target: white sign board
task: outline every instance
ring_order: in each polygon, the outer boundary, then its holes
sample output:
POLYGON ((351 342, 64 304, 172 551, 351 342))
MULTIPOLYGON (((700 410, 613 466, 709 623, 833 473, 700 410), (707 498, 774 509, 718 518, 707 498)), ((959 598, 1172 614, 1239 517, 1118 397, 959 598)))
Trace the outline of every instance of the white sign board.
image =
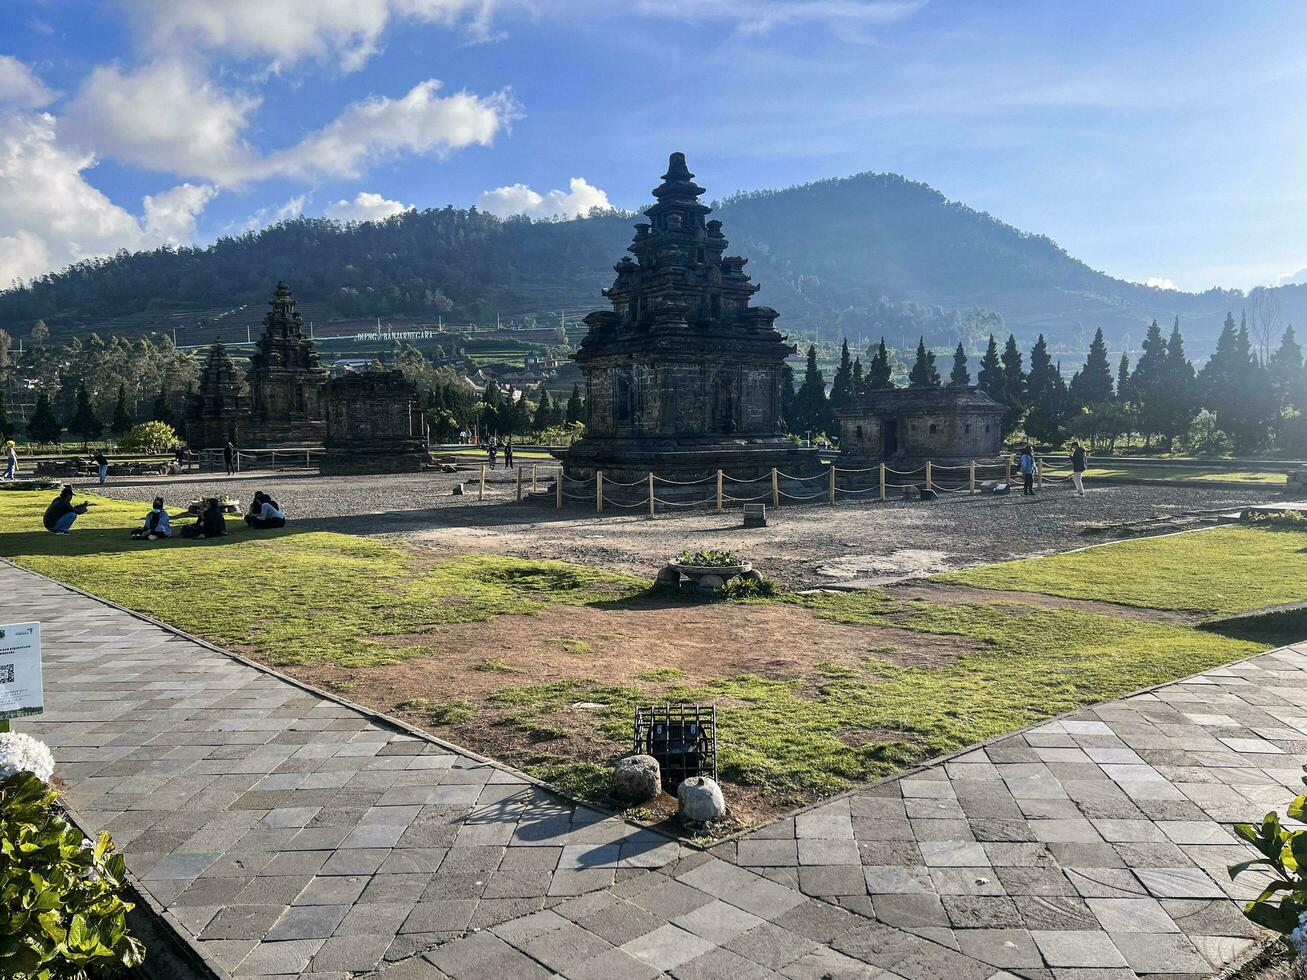
POLYGON ((43 694, 40 645, 40 625, 36 622, 0 625, 0 721, 40 713, 43 709, 43 694))

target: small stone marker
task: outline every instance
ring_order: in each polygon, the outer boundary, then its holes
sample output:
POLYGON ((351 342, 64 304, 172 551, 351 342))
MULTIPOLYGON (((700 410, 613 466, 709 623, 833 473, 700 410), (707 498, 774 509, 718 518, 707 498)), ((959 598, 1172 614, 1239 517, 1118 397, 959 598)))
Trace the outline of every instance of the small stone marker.
POLYGON ((932 489, 922 489, 920 492, 920 499, 924 501, 933 501, 938 499, 938 492, 932 489))
POLYGON ((650 755, 633 755, 619 760, 614 767, 613 793, 621 799, 637 803, 643 803, 659 795, 662 791, 659 762, 650 755))
POLYGON ((902 499, 907 500, 918 500, 921 496, 921 490, 913 484, 908 484, 903 487, 902 499))
POLYGON ((766 527, 767 523, 765 505, 761 503, 745 503, 743 507, 743 526, 747 528, 766 527))
POLYGON ((704 776, 697 776, 684 780, 678 788, 679 814, 681 821, 688 824, 704 824, 724 817, 726 813, 726 806, 722 792, 715 780, 704 776))
POLYGON ((456 483, 451 490, 452 495, 460 496, 465 494, 465 488, 463 483, 456 483))

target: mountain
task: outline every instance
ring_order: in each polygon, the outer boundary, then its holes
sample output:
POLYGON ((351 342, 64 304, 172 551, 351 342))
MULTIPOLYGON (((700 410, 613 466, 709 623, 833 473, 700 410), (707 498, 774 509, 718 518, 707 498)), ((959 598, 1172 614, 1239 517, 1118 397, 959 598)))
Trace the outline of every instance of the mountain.
MULTIPOLYGON (((1073 258, 1048 237, 1026 233, 898 175, 866 173, 779 190, 736 195, 713 205, 736 254, 750 258, 749 272, 763 287, 757 299, 781 311, 781 327, 796 338, 887 337, 893 345, 914 343, 919 331, 936 347, 973 340, 992 329, 993 317, 970 317, 971 310, 994 311, 1027 344, 1043 331, 1055 352, 1081 353, 1096 327, 1102 327, 1114 349, 1137 346, 1150 320, 1180 316, 1191 354, 1209 353, 1226 312, 1242 308, 1247 298, 1237 290, 1213 290, 1200 294, 1161 290, 1112 278, 1073 258)), ((39 317, 55 336, 91 331, 129 334, 181 326, 194 343, 231 324, 257 323, 277 279, 288 280, 309 319, 403 319, 492 322, 500 315, 576 313, 605 306, 600 293, 632 235, 633 215, 614 212, 568 221, 501 220, 484 212, 447 207, 399 215, 378 223, 341 224, 324 218, 298 218, 202 248, 163 249, 88 261, 0 293, 0 328, 24 337, 39 317)), ((1307 321, 1307 284, 1271 289, 1284 322, 1307 321)))

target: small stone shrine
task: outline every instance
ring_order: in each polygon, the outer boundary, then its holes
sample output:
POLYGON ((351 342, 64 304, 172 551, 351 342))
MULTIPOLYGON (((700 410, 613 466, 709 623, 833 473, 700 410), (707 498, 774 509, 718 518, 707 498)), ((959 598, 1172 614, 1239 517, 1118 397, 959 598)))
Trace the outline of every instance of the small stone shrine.
POLYGON ((419 406, 416 387, 398 370, 345 375, 330 381, 325 387, 326 425, 325 451, 319 470, 324 475, 419 472, 428 464, 428 440, 425 414, 419 406))
POLYGON ((836 413, 840 428, 840 466, 860 467, 883 462, 917 466, 929 461, 942 465, 962 465, 973 459, 987 459, 999 456, 1002 442, 1001 422, 1006 408, 975 386, 962 385, 942 387, 926 386, 866 391, 836 413))
POLYGON ((185 435, 188 445, 193 449, 216 449, 225 446, 228 440, 238 444, 242 437, 242 427, 248 416, 248 399, 243 393, 243 382, 233 361, 222 342, 217 339, 210 349, 201 373, 197 392, 191 396, 185 421, 185 435))
POLYGON ((247 378, 250 393, 249 420, 241 428, 243 448, 313 447, 321 444, 327 430, 322 402, 322 390, 328 380, 328 371, 321 366, 313 343, 304 336, 303 321, 287 284, 283 281, 277 284, 275 297, 268 303, 272 308, 264 317, 264 333, 250 359, 250 370, 247 378))
POLYGON ((816 450, 800 448, 785 432, 781 414, 782 366, 794 349, 775 328, 776 310, 749 304, 758 288, 743 271, 747 259, 723 255, 728 243, 719 220, 704 221, 711 210, 698 200, 704 189, 695 184, 682 153, 673 153, 661 184, 652 192, 657 201, 644 212, 650 221, 637 223, 631 254, 615 264, 616 280, 604 293, 613 309, 593 312, 584 319, 589 330, 574 356, 586 378, 588 420, 583 438, 556 454, 571 479, 589 479, 598 469, 614 481, 637 481, 651 472, 670 479, 691 480, 714 475, 718 469, 742 480, 762 476, 775 467, 794 475, 811 473, 819 466, 816 450))

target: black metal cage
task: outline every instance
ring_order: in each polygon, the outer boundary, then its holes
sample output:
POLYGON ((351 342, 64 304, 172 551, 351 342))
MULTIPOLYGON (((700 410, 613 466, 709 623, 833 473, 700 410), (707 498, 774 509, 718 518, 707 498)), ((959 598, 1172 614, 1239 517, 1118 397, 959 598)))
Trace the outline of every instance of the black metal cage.
POLYGON ((651 756, 659 763, 663 785, 671 792, 685 779, 695 776, 707 776, 715 779, 717 775, 715 706, 705 706, 681 704, 642 705, 636 708, 634 731, 634 752, 651 756))

